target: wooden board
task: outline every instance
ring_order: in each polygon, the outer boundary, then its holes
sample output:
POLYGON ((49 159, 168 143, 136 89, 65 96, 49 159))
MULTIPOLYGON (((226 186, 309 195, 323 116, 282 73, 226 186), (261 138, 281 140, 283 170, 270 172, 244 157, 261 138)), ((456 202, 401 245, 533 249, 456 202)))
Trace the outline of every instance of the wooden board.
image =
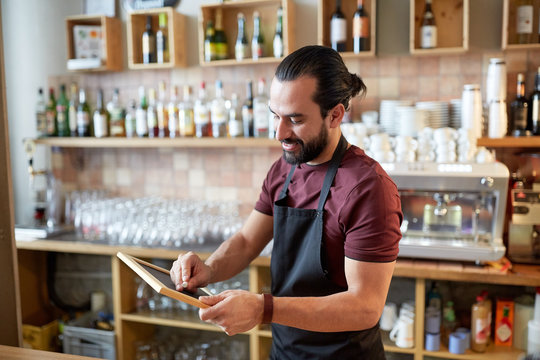
POLYGON ((155 265, 142 260, 120 252, 118 252, 117 256, 157 292, 161 294, 200 308, 208 308, 209 306, 203 303, 199 299, 200 296, 207 296, 212 294, 204 288, 201 288, 195 293, 185 290, 180 292, 175 289, 175 285, 170 278, 170 272, 167 270, 155 265))

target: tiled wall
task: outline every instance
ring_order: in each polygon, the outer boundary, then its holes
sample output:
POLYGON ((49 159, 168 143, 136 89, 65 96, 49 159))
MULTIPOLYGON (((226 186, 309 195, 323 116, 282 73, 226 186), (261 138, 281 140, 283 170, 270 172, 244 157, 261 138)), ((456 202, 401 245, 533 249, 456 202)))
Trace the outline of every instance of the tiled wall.
MULTIPOLYGON (((269 149, 55 149, 52 157, 55 174, 62 180, 66 190, 105 188, 118 195, 141 196, 158 194, 183 198, 226 199, 238 199, 244 204, 242 214, 247 214, 257 199, 262 181, 271 163, 280 156, 281 151, 278 147, 269 149)), ((353 100, 353 118, 357 119, 363 110, 377 110, 382 99, 443 100, 459 98, 464 84, 475 83, 484 86, 489 57, 504 57, 507 63, 508 81, 508 101, 514 99, 517 73, 526 72, 526 89, 529 94, 534 84, 534 76, 540 64, 540 50, 499 53, 469 53, 461 55, 384 57, 346 61, 351 72, 358 73, 366 82, 368 89, 367 98, 353 100)), ((213 94, 213 82, 217 79, 223 80, 226 93, 237 92, 243 100, 246 79, 271 78, 276 65, 267 65, 209 68, 193 67, 186 69, 143 71, 129 71, 107 74, 91 74, 50 78, 50 85, 57 88, 60 83, 70 84, 73 80, 89 91, 90 103, 94 103, 96 90, 100 87, 104 89, 106 99, 110 99, 114 87, 118 87, 124 104, 130 99, 137 99, 137 86, 156 87, 159 81, 164 80, 168 86, 190 84, 196 89, 201 80, 207 80, 209 93, 213 94)))

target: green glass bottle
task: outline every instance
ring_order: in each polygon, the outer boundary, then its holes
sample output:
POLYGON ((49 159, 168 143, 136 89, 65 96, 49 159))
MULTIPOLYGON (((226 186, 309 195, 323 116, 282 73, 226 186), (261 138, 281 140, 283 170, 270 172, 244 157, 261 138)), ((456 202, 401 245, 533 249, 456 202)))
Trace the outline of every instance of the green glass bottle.
POLYGON ((57 136, 58 132, 57 123, 56 100, 54 94, 54 89, 50 87, 49 92, 49 98, 46 109, 46 122, 47 136, 57 136))
POLYGON ((261 28, 261 22, 260 13, 256 10, 253 15, 254 22, 254 26, 252 42, 252 60, 256 60, 264 56, 264 39, 261 28))
POLYGON ((85 90, 81 88, 79 91, 79 102, 77 110, 77 132, 79 137, 87 137, 91 136, 90 125, 90 109, 88 104, 86 100, 86 94, 85 90))
POLYGON ((215 41, 216 59, 219 60, 223 60, 228 58, 228 47, 226 35, 223 29, 222 24, 222 11, 218 8, 216 11, 215 37, 215 41))
POLYGON ((63 83, 60 87, 60 94, 58 100, 56 104, 57 120, 57 128, 58 136, 63 137, 70 137, 69 120, 69 102, 66 95, 66 88, 63 83))
POLYGON ((215 60, 216 60, 216 53, 215 34, 215 30, 212 19, 211 21, 210 19, 207 23, 205 39, 204 44, 204 51, 205 61, 208 62, 215 60))

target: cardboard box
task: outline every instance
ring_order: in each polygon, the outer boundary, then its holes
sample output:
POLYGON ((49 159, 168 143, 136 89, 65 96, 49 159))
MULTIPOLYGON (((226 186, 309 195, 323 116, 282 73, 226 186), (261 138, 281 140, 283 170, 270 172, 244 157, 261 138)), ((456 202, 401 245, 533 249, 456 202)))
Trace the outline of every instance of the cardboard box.
POLYGON ((507 346, 511 347, 513 342, 514 322, 514 301, 510 300, 501 299, 497 299, 496 308, 495 335, 495 345, 500 346, 507 346))
POLYGON ((53 351, 57 351, 56 340, 58 333, 58 320, 54 320, 42 326, 26 324, 23 324, 22 328, 23 334, 23 341, 24 347, 30 348, 38 350, 53 351))

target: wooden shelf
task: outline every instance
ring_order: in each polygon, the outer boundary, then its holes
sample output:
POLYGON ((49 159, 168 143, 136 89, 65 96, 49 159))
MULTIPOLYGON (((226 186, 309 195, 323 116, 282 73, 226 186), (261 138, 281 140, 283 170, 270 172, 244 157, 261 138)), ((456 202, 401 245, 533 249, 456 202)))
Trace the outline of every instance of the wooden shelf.
POLYGON ((522 350, 520 350, 509 347, 489 345, 485 353, 477 353, 471 350, 466 350, 465 354, 456 354, 449 352, 449 350, 441 344, 441 350, 437 351, 431 351, 423 350, 422 354, 427 357, 450 359, 473 360, 485 360, 487 357, 491 360, 499 360, 518 359, 520 355, 526 353, 522 350))
POLYGON ((171 7, 164 7, 152 9, 138 10, 129 13, 127 21, 127 34, 128 42, 127 46, 128 56, 128 67, 133 70, 148 70, 163 69, 187 66, 185 23, 185 16, 177 12, 171 7), (169 50, 169 62, 159 63, 144 64, 142 56, 142 35, 145 30, 147 16, 151 16, 152 20, 152 28, 155 33, 159 27, 159 14, 164 13, 167 15, 167 46, 169 50))
POLYGON ((35 140, 36 143, 49 146, 79 148, 256 148, 279 147, 280 143, 274 139, 258 138, 165 138, 122 138, 118 137, 98 138, 55 137, 41 138, 35 140))
POLYGON ((477 145, 492 148, 523 148, 540 149, 540 136, 520 137, 507 137, 500 138, 479 138, 477 141, 477 145))
POLYGON ((425 5, 425 0, 410 0, 409 45, 410 53, 414 55, 441 55, 461 53, 468 51, 469 45, 469 0, 439 0, 433 2, 433 11, 437 27, 437 48, 433 49, 422 49, 420 46, 420 38, 419 34, 425 5))
POLYGON ((73 28, 77 25, 86 25, 101 26, 102 36, 102 64, 100 67, 79 69, 69 71, 88 72, 113 71, 119 71, 123 70, 123 59, 121 41, 121 20, 116 18, 108 17, 101 15, 78 15, 76 16, 70 16, 66 18, 67 60, 71 60, 76 58, 75 53, 74 37, 73 28))
MULTIPOLYGON (((358 53, 353 53, 353 15, 357 8, 357 0, 342 0, 341 5, 341 9, 346 18, 347 24, 347 33, 348 35, 346 47, 347 51, 340 53, 344 59, 359 58, 374 57, 376 53, 376 21, 377 17, 376 0, 365 0, 364 5, 366 11, 369 17, 370 33, 370 47, 369 51, 365 51, 358 53)), ((319 0, 318 7, 318 44, 331 47, 330 34, 330 22, 332 14, 336 8, 336 4, 335 0, 319 0)))
POLYGON ((294 48, 295 39, 294 32, 294 2, 291 0, 236 0, 232 2, 224 2, 206 5, 202 5, 200 11, 198 28, 199 52, 199 64, 204 67, 221 66, 228 66, 277 63, 281 62, 281 58, 276 58, 272 56, 265 56, 257 60, 248 59, 240 61, 235 60, 235 45, 238 29, 237 20, 237 16, 239 12, 243 13, 246 19, 246 31, 250 48, 253 29, 253 11, 259 11, 261 18, 261 30, 263 34, 265 42, 264 47, 264 54, 273 54, 272 43, 275 30, 275 25, 277 21, 277 11, 280 5, 283 10, 283 27, 282 32, 283 36, 284 56, 288 55, 294 48), (213 20, 215 25, 215 11, 219 8, 222 12, 222 16, 223 28, 227 36, 228 52, 228 58, 224 60, 205 61, 204 50, 204 43, 207 20, 213 20))
POLYGON ((540 6, 540 0, 532 0, 533 10, 533 19, 531 40, 531 44, 520 44, 518 43, 516 27, 516 6, 517 0, 504 0, 503 7, 502 39, 501 43, 503 50, 517 50, 540 49, 540 39, 538 39, 539 19, 539 15, 537 10, 540 6))

